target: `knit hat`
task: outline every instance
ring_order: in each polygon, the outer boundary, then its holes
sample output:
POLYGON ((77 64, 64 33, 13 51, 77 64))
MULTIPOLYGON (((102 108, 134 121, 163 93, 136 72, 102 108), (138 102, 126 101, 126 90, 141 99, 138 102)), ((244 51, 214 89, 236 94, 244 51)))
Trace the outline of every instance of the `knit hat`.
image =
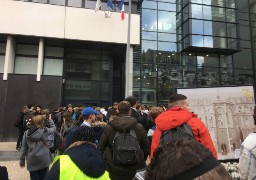
POLYGON ((72 143, 79 141, 85 141, 93 143, 95 143, 96 139, 95 137, 95 133, 93 129, 91 127, 87 126, 80 126, 74 133, 72 140, 72 143))

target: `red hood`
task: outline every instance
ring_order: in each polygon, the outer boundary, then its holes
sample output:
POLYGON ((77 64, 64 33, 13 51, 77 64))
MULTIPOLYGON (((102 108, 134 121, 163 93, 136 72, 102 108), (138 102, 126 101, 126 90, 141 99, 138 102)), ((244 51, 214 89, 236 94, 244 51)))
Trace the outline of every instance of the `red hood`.
POLYGON ((158 116, 157 117, 155 121, 157 128, 159 128, 159 130, 164 131, 174 128, 175 128, 186 122, 194 116, 195 116, 193 113, 183 109, 179 107, 174 107, 169 110, 163 113, 158 116))

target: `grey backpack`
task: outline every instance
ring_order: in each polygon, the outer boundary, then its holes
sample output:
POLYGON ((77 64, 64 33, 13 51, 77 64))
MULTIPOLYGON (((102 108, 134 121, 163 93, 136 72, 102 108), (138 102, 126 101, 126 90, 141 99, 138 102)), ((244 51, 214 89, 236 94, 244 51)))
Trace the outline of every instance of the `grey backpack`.
POLYGON ((190 126, 186 123, 183 124, 175 128, 167 130, 167 131, 162 132, 162 134, 160 140, 160 144, 165 144, 169 142, 172 142, 180 138, 190 138, 194 139, 194 135, 193 134, 190 126))
POLYGON ((137 137, 134 130, 130 130, 129 132, 120 132, 116 131, 115 136, 113 142, 113 162, 116 164, 121 164, 125 165, 130 164, 134 164, 138 163, 139 159, 139 155, 140 147, 137 137))

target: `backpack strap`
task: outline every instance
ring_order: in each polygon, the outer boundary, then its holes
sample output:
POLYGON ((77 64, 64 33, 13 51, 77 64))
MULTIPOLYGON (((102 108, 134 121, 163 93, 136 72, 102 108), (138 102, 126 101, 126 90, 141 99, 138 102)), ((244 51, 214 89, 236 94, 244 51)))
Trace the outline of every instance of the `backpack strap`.
POLYGON ((135 133, 134 129, 133 129, 129 131, 130 135, 135 138, 137 139, 136 133, 135 133))

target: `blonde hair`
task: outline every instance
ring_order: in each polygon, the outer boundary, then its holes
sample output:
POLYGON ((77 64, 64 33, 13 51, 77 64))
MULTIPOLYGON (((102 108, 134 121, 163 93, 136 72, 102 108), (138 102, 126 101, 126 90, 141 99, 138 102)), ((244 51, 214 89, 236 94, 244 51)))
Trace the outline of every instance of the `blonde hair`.
POLYGON ((36 115, 38 116, 33 116, 32 119, 31 123, 34 127, 39 128, 43 128, 43 126, 45 118, 43 115, 36 115))
POLYGON ((164 109, 161 107, 152 107, 149 112, 149 116, 151 117, 153 121, 155 120, 157 116, 163 112, 164 112, 164 109))

